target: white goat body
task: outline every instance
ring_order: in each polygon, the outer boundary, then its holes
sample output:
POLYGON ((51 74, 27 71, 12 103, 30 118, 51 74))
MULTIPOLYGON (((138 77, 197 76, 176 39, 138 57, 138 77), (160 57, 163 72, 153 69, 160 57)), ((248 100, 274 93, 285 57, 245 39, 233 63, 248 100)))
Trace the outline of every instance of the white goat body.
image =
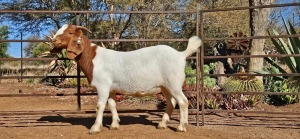
POLYGON ((103 85, 107 86, 111 86, 110 91, 128 95, 138 95, 138 96, 151 93, 159 93, 161 87, 165 87, 172 82, 181 82, 181 85, 185 78, 184 70, 186 62, 186 52, 179 52, 172 48, 168 46, 164 45, 157 45, 159 46, 148 47, 133 51, 127 52, 120 52, 98 47, 96 51, 96 55, 93 61, 94 68, 93 73, 93 79, 91 84, 95 86, 103 85))
POLYGON ((158 128, 167 128, 166 123, 168 122, 177 101, 180 108, 180 123, 177 130, 180 131, 186 131, 185 124, 188 124, 188 101, 182 91, 182 86, 185 79, 184 69, 186 64, 186 57, 196 52, 202 43, 200 39, 196 36, 191 37, 189 40, 187 49, 183 52, 179 52, 171 47, 166 45, 159 45, 128 52, 120 52, 103 48, 91 43, 82 33, 81 29, 87 30, 86 28, 72 25, 64 25, 55 35, 52 42, 54 46, 53 53, 62 49, 67 49, 67 54, 70 59, 75 59, 83 70, 83 71, 92 85, 96 87, 99 97, 97 105, 98 110, 95 123, 90 130, 90 133, 95 133, 100 131, 100 126, 102 126, 103 112, 107 102, 112 114, 112 119, 111 129, 118 129, 119 125, 119 117, 117 113, 115 100, 114 99, 115 93, 139 96, 162 92, 166 98, 167 104, 167 108, 160 123, 159 123, 158 128))

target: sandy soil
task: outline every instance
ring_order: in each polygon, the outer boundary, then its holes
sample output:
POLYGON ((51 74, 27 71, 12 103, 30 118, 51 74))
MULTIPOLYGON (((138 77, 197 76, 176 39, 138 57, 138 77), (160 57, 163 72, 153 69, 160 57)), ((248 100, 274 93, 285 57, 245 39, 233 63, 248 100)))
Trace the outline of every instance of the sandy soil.
MULTIPOLYGON (((77 111, 76 97, 0 97, 0 138, 7 139, 7 138, 22 139, 26 138, 37 139, 43 138, 47 139, 58 138, 74 139, 101 138, 137 138, 141 139, 146 138, 189 138, 214 139, 249 138, 257 139, 262 138, 281 139, 279 138, 290 139, 295 139, 300 137, 300 115, 296 114, 283 114, 240 114, 229 114, 225 113, 207 114, 205 117, 205 126, 198 127, 193 124, 195 120, 195 115, 190 115, 188 120, 192 123, 187 126, 187 132, 183 133, 176 132, 176 128, 179 122, 179 118, 178 112, 175 112, 170 123, 168 128, 163 130, 156 129, 157 124, 161 118, 162 112, 153 111, 134 113, 123 111, 129 109, 155 110, 156 106, 155 102, 151 102, 140 104, 135 104, 127 102, 120 102, 117 104, 120 111, 120 117, 121 121, 119 130, 109 130, 109 126, 111 121, 111 115, 108 111, 104 117, 104 125, 101 129, 101 133, 94 135, 89 135, 88 131, 95 119, 95 115, 94 110, 96 97, 91 96, 87 96, 82 98, 82 113, 72 114, 77 111)), ((59 89, 52 87, 36 84, 4 83, 0 83, 0 94, 15 94, 22 90, 22 93, 49 93, 75 91, 73 90, 59 89)), ((271 106, 264 104, 258 104, 255 109, 259 110, 276 111, 300 112, 300 105, 296 104, 279 107, 271 106)))

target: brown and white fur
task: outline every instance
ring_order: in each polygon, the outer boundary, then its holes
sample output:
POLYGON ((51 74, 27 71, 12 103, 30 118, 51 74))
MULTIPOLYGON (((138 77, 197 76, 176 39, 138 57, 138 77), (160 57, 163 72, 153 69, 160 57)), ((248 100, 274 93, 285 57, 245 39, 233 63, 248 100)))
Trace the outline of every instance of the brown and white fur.
POLYGON ((159 45, 128 52, 121 52, 103 48, 94 44, 83 34, 82 30, 89 30, 83 27, 72 25, 65 25, 60 28, 52 39, 52 43, 54 47, 50 52, 58 52, 66 48, 68 59, 75 59, 86 76, 91 85, 97 89, 98 97, 97 109, 98 109, 96 120, 94 124, 90 129, 90 133, 96 133, 100 131, 100 126, 102 126, 103 112, 107 103, 112 113, 112 122, 110 128, 113 129, 118 129, 120 120, 116 109, 115 94, 117 93, 136 96, 145 95, 150 95, 156 93, 162 92, 167 100, 167 106, 166 111, 162 117, 162 121, 158 124, 158 128, 163 129, 167 127, 166 124, 169 120, 175 105, 177 101, 180 108, 180 123, 177 129, 179 131, 186 131, 186 125, 188 122, 188 101, 182 91, 182 86, 185 79, 185 73, 186 57, 196 52, 202 43, 200 39, 196 36, 191 37, 189 40, 187 49, 183 52, 179 52, 171 47, 166 45, 159 45))

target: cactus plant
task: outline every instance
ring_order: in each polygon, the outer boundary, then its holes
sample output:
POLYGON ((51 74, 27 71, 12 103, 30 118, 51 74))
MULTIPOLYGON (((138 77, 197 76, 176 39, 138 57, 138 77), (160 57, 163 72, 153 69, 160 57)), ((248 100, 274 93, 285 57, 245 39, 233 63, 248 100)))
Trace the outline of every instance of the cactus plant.
MULTIPOLYGON (((222 87, 223 90, 226 91, 234 91, 232 92, 240 91, 244 92, 249 91, 253 91, 251 92, 258 91, 264 91, 264 89, 263 82, 254 76, 231 76, 233 77, 229 77, 222 87)), ((236 74, 238 74, 245 73, 243 68, 242 67, 242 71, 236 74)))
MULTIPOLYGON (((254 76, 231 76, 233 77, 229 77, 225 83, 223 84, 222 88, 224 91, 233 92, 249 92, 247 91, 253 92, 260 91, 258 92, 264 91, 264 87, 263 82, 256 77, 254 76)), ((260 95, 255 95, 257 94, 251 95, 236 94, 232 94, 226 98, 225 97, 224 104, 227 109, 239 109, 243 108, 252 107, 256 104, 258 103, 261 98, 260 95)), ((245 73, 244 68, 240 68, 243 70, 240 72, 236 74, 238 74, 245 73)))

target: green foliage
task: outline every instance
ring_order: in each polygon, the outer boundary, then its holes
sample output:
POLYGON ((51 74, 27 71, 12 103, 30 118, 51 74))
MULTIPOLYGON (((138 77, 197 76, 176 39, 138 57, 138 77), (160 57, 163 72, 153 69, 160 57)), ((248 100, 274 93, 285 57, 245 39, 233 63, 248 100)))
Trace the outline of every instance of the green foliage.
POLYGON ((29 78, 26 82, 32 84, 30 83, 34 83, 35 79, 33 78, 29 78))
MULTIPOLYGON (((191 75, 196 74, 196 69, 193 69, 191 64, 189 63, 188 63, 185 68, 185 74, 187 75, 191 75)), ((185 85, 196 85, 196 77, 194 76, 190 77, 186 77, 185 83, 187 84, 185 85)))
MULTIPOLYGON (((72 88, 77 87, 77 79, 75 78, 71 78, 64 81, 64 82, 59 85, 59 87, 64 88, 72 88)), ((86 78, 80 78, 80 86, 83 87, 90 87, 90 86, 86 78)))
MULTIPOLYGON (((72 60, 53 60, 49 65, 47 69, 48 69, 48 71, 47 75, 51 74, 52 73, 58 73, 60 76, 64 76, 68 75, 72 70, 73 72, 75 65, 76 67, 76 62, 72 60)), ((46 77, 47 78, 42 79, 41 83, 42 82, 51 82, 53 86, 63 82, 65 79, 66 78, 56 79, 58 78, 52 79, 50 79, 46 77)), ((66 51, 64 48, 60 53, 55 54, 55 57, 60 58, 67 58, 66 51)), ((48 51, 42 54, 41 53, 42 57, 48 57, 49 55, 53 55, 48 51)))
MULTIPOLYGON (((271 104, 276 105, 283 105, 297 103, 300 101, 299 95, 287 95, 281 94, 283 95, 269 95, 266 97, 266 101, 271 104)), ((277 81, 270 82, 269 85, 271 90, 269 91, 274 92, 280 92, 285 93, 289 92, 289 90, 287 84, 285 82, 277 80, 277 81)))
MULTIPOLYGON (((7 52, 9 45, 9 43, 5 42, 1 42, 0 45, 0 57, 3 58, 10 56, 8 55, 7 52)), ((0 38, 1 40, 5 40, 8 39, 8 33, 9 35, 8 28, 7 26, 1 26, 0 29, 0 38)))
MULTIPOLYGON (((27 57, 40 57, 40 55, 41 55, 45 52, 50 50, 50 46, 45 43, 41 42, 28 42, 24 49, 25 55, 27 57)), ((37 40, 40 40, 41 38, 37 36, 32 36, 27 39, 37 40)))
MULTIPOLYGON (((216 79, 214 78, 212 78, 208 76, 204 76, 204 87, 212 89, 210 88, 213 88, 216 84, 216 79)), ((215 63, 211 63, 208 65, 204 65, 204 74, 209 74, 211 70, 212 71, 214 69, 215 65, 215 63)))
POLYGON ((209 109, 219 109, 220 107, 223 103, 223 98, 221 94, 209 94, 205 95, 205 100, 204 98, 205 102, 205 107, 209 109))
MULTIPOLYGON (((278 38, 278 42, 275 38, 271 38, 271 40, 275 47, 277 51, 281 54, 300 54, 300 39, 297 37, 289 37, 287 41, 288 43, 285 42, 283 38, 278 38)), ((286 63, 289 68, 289 70, 293 73, 299 73, 300 71, 300 58, 298 57, 287 57, 283 60, 285 60, 285 65, 286 63)), ((294 28, 290 22, 289 23, 289 27, 287 26, 285 22, 284 21, 286 29, 288 35, 293 35, 297 34, 294 28)), ((265 58, 268 62, 279 69, 281 73, 287 73, 287 71, 281 68, 280 67, 279 65, 274 62, 272 64, 272 60, 269 58, 265 58)), ((276 30, 272 30, 275 35, 279 35, 279 34, 276 30)), ((271 35, 270 31, 269 34, 271 35)))
MULTIPOLYGON (((280 92, 284 93, 289 92, 300 92, 300 86, 299 88, 300 81, 299 76, 295 77, 271 77, 267 78, 268 86, 267 86, 269 91, 274 92, 280 92)), ((282 38, 274 39, 276 38, 271 38, 271 40, 275 47, 277 51, 281 54, 300 54, 300 38, 298 37, 290 37, 285 40, 282 38)), ((266 61, 272 65, 272 67, 268 69, 264 69, 268 71, 266 72, 275 73, 290 73, 288 72, 296 73, 300 73, 300 57, 288 57, 284 58, 284 63, 288 66, 288 70, 282 68, 279 63, 275 61, 270 58, 265 58, 266 61)), ((274 96, 270 95, 265 99, 270 103, 276 105, 282 105, 294 103, 299 102, 299 95, 282 95, 274 96)), ((282 18, 286 31, 288 35, 292 35, 297 34, 295 29, 291 23, 291 22, 286 23, 283 17, 282 18)), ((273 34, 278 35, 280 34, 277 31, 273 29, 273 34)), ((271 35, 270 31, 269 34, 271 35)))
MULTIPOLYGON (((216 84, 216 79, 214 78, 208 77, 210 76, 205 76, 204 79, 204 87, 207 88, 213 88, 216 84)), ((210 63, 209 65, 204 65, 204 74, 208 74, 214 69, 215 65, 214 63, 210 63)), ((192 74, 196 74, 196 69, 193 69, 191 65, 192 64, 187 64, 185 70, 186 75, 192 74)), ((186 77, 186 85, 194 85, 192 84, 196 85, 196 77, 194 76, 190 77, 186 77)))
MULTIPOLYGON (((72 71, 75 65, 76 65, 74 61, 70 60, 55 60, 54 62, 53 60, 49 66, 50 68, 49 74, 50 73, 54 71, 58 72, 60 75, 65 76, 70 72, 72 71)), ((67 58, 66 51, 64 48, 61 53, 56 54, 56 57, 61 58, 67 58)))
POLYGON ((38 57, 43 53, 50 50, 50 48, 47 44, 43 43, 38 43, 36 46, 36 48, 35 46, 32 52, 32 57, 38 57))
MULTIPOLYGON (((220 99, 215 99, 214 95, 210 97, 205 97, 205 104, 207 108, 219 108, 220 103, 220 99)), ((185 84, 183 88, 185 90, 195 90, 196 88, 196 77, 194 76, 188 77, 190 76, 186 77, 185 84)), ((204 79, 204 88, 207 89, 211 90, 212 89, 216 86, 216 79, 208 76, 205 76, 204 79)), ((189 108, 194 109, 197 107, 197 99, 196 94, 191 94, 193 93, 189 94, 188 93, 187 97, 189 101, 189 108)), ((189 62, 186 66, 185 71, 186 75, 195 75, 196 73, 196 69, 193 69, 191 64, 189 62)), ((208 74, 214 69, 215 65, 214 63, 210 63, 209 65, 204 65, 204 74, 208 74)))
MULTIPOLYGON (((284 95, 285 92, 286 93, 291 92, 290 88, 288 86, 289 82, 288 84, 283 78, 275 77, 265 77, 265 81, 267 82, 266 86, 266 90, 270 91, 271 92, 282 92, 283 94, 281 95, 268 95, 265 97, 265 101, 270 104, 277 105, 283 105, 297 103, 300 101, 300 96, 298 95, 284 95)), ((276 74, 280 73, 280 70, 272 66, 273 67, 267 68, 264 69, 264 70, 270 73, 272 73, 276 74)), ((299 84, 297 84, 297 87, 299 87, 299 84)), ((291 81, 296 81, 294 80, 293 80, 291 81)))
MULTIPOLYGON (((298 37, 289 37, 287 40, 287 44, 282 37, 277 40, 275 38, 271 38, 271 40, 275 47, 277 51, 281 54, 300 54, 300 38, 298 37)), ((288 67, 288 70, 293 73, 300 73, 300 57, 287 57, 283 59, 285 63, 288 67)), ((280 73, 287 73, 288 71, 282 68, 281 67, 278 63, 270 58, 265 58, 266 61, 279 70, 280 73)), ((289 21, 287 26, 287 24, 283 18, 283 20, 285 24, 285 28, 288 35, 293 35, 297 34, 295 30, 295 29, 289 21)), ((276 30, 272 30, 275 35, 279 35, 279 34, 276 30)), ((270 31, 269 34, 271 35, 270 31)), ((286 76, 285 80, 287 78, 286 76)), ((298 92, 300 91, 299 89, 298 92)))
POLYGON ((294 77, 289 77, 285 80, 284 81, 285 84, 287 84, 289 91, 290 92, 299 92, 300 90, 300 83, 299 85, 300 81, 300 77, 298 76, 292 76, 294 77))

